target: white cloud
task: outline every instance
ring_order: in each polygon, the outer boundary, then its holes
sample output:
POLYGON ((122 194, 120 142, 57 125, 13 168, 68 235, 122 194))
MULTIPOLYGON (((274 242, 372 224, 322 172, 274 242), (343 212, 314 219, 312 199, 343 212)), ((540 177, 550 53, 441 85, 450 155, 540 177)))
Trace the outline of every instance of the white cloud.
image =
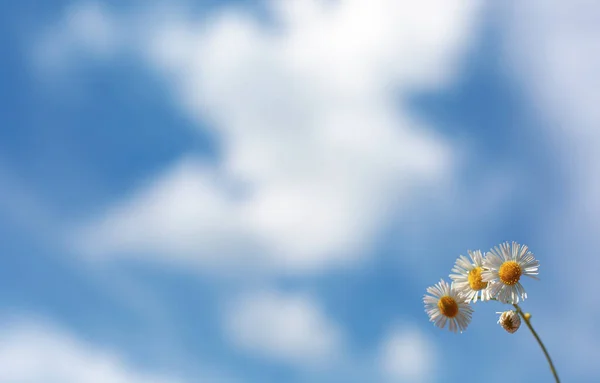
POLYGON ((362 255, 388 217, 414 198, 414 186, 439 185, 452 176, 456 157, 450 145, 418 120, 404 103, 406 95, 417 89, 439 89, 452 80, 463 52, 467 48, 477 6, 476 0, 429 0, 422 2, 379 0, 367 2, 356 0, 336 1, 299 0, 266 2, 274 23, 269 27, 244 10, 230 7, 198 20, 186 15, 184 8, 158 8, 153 12, 110 18, 110 23, 128 24, 131 28, 114 27, 124 35, 136 35, 133 50, 142 51, 149 64, 169 79, 183 109, 213 130, 218 141, 220 158, 215 166, 187 156, 163 174, 92 221, 82 231, 74 234, 79 250, 96 255, 153 253, 169 261, 173 259, 202 263, 235 263, 245 258, 257 267, 267 265, 294 272, 314 270, 334 264, 343 264, 362 255))
POLYGON ((391 382, 403 382, 407 383, 426 382, 432 381, 434 374, 434 370, 437 365, 437 357, 435 348, 433 343, 426 338, 418 329, 410 327, 396 327, 386 337, 382 345, 379 358, 381 368, 387 378, 391 382))
POLYGON ((258 356, 292 364, 319 367, 330 365, 340 360, 342 356, 343 341, 341 331, 326 315, 318 304, 309 297, 302 295, 290 295, 274 292, 261 292, 247 295, 232 304, 225 312, 224 330, 232 343, 244 351, 258 356))
POLYGON ((13 323, 4 323, 0 332, 0 381, 7 382, 32 383, 44 382, 51 383, 177 383, 182 381, 176 378, 151 374, 139 370, 128 365, 116 354, 110 351, 98 349, 61 330, 43 323, 31 322, 17 322, 13 323))
POLYGON ((173 258, 180 255, 182 260, 188 260, 185 256, 198 252, 201 256, 198 260, 207 262, 216 261, 221 253, 241 251, 240 240, 243 233, 241 229, 235 226, 240 224, 227 218, 235 216, 231 210, 236 208, 229 199, 225 186, 219 184, 218 174, 195 159, 189 158, 163 176, 154 181, 145 191, 126 203, 114 207, 103 222, 99 222, 83 239, 94 244, 88 251, 101 254, 117 251, 125 251, 134 254, 173 254, 173 258), (237 239, 231 243, 230 238, 237 239))

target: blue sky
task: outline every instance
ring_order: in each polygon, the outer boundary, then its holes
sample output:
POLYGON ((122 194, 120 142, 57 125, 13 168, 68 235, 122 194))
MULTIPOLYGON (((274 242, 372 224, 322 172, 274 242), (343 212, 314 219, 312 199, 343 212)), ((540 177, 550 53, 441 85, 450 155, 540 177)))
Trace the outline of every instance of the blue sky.
POLYGON ((526 243, 541 261, 540 281, 525 280, 529 298, 523 304, 548 347, 564 382, 593 381, 598 378, 599 298, 593 294, 597 257, 600 204, 600 134, 599 7, 585 2, 504 2, 500 5, 471 0, 428 0, 421 3, 388 0, 200 1, 157 1, 11 1, 0 4, 0 119, 0 382, 182 383, 197 382, 501 382, 548 382, 551 377, 542 354, 526 327, 510 336, 495 323, 502 304, 476 304, 473 322, 460 336, 433 327, 423 310, 422 297, 427 287, 448 276, 456 258, 470 249, 487 250, 505 240, 526 243))

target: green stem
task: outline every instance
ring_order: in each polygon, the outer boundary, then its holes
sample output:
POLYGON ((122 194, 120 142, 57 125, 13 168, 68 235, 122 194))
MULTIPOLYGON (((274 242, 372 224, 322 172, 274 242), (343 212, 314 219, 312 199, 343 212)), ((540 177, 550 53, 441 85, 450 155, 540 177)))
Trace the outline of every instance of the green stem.
POLYGON ((521 309, 516 303, 512 305, 516 308, 517 313, 521 316, 541 347, 549 364, 552 373, 557 383, 560 383, 560 381, 557 373, 553 363, 547 350, 540 338, 532 326, 529 318, 527 318, 521 309))

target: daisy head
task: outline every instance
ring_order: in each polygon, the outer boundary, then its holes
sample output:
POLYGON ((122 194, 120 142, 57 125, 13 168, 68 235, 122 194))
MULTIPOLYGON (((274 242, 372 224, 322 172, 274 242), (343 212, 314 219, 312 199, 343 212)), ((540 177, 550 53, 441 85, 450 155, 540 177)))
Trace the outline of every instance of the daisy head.
POLYGON ((454 288, 442 279, 440 282, 426 289, 428 294, 424 295, 425 310, 430 318, 430 321, 440 328, 444 328, 447 322, 449 323, 449 330, 455 332, 459 331, 462 332, 466 329, 471 319, 473 310, 464 297, 459 294, 454 288))
POLYGON ((462 255, 457 259, 455 265, 451 271, 455 274, 450 274, 454 287, 458 293, 464 296, 468 303, 472 301, 477 302, 479 296, 482 301, 489 300, 488 282, 484 282, 482 278, 483 266, 483 257, 481 251, 479 250, 473 252, 469 250, 468 252, 470 259, 462 255))
POLYGON ((502 312, 497 312, 497 314, 501 314, 499 318, 498 322, 507 332, 511 333, 515 333, 519 328, 521 324, 521 320, 517 312, 512 310, 508 311, 502 312))
POLYGON ((538 275, 539 263, 528 249, 527 245, 520 245, 515 242, 510 245, 507 241, 491 250, 486 255, 483 264, 482 280, 489 283, 489 294, 503 303, 514 304, 518 303, 520 299, 525 300, 528 296, 520 282, 521 276, 528 276, 537 279, 534 275, 538 275))

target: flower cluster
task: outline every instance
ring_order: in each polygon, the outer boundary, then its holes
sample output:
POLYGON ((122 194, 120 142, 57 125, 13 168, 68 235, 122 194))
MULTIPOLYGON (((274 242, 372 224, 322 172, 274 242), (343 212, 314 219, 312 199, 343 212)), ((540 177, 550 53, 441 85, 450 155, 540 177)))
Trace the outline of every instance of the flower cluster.
MULTIPOLYGON (((442 279, 439 283, 427 289, 427 293, 424 297, 425 310, 431 320, 437 327, 444 328, 448 322, 449 330, 455 332, 465 330, 470 322, 473 311, 470 303, 479 301, 495 300, 508 304, 517 304, 520 300, 524 300, 528 297, 520 281, 522 276, 534 277, 538 274, 539 262, 525 245, 505 242, 487 252, 484 256, 480 250, 474 251, 468 251, 469 258, 462 255, 458 258, 449 276, 452 280, 451 285, 442 279)), ((514 332, 521 323, 514 320, 514 315, 506 312, 499 322, 508 332, 514 332)))

